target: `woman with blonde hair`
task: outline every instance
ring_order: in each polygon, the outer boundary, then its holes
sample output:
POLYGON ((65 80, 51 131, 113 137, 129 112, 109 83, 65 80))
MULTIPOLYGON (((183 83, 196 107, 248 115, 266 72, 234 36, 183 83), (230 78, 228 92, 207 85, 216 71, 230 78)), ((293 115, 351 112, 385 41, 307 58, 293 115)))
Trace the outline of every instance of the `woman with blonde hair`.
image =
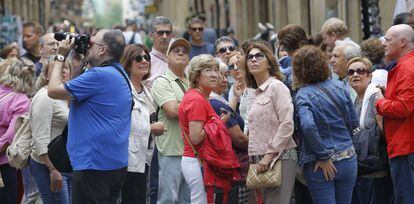
POLYGON ((26 60, 12 59, 10 65, 1 77, 0 80, 0 156, 0 171, 5 187, 0 189, 0 199, 2 203, 9 204, 15 204, 17 201, 17 170, 9 165, 6 155, 6 149, 12 142, 15 132, 15 124, 16 120, 19 116, 28 112, 29 111, 30 103, 29 96, 33 95, 33 90, 35 79, 35 65, 30 61, 26 60))
POLYGON ((256 168, 259 173, 267 171, 277 160, 282 160, 282 179, 280 187, 261 188, 260 190, 263 200, 267 204, 274 203, 289 204, 295 181, 297 159, 296 144, 292 137, 294 128, 293 124, 293 105, 289 90, 283 83, 283 76, 269 46, 263 42, 251 42, 246 51, 243 67, 246 69, 247 81, 248 87, 256 89, 254 95, 255 97, 248 115, 249 131, 248 130, 249 141, 248 152, 250 159, 250 168, 256 168))
MULTIPOLYGON (((30 111, 30 123, 32 135, 33 148, 29 162, 29 167, 30 173, 35 182, 41 198, 44 204, 65 203, 69 204, 71 196, 70 188, 71 184, 71 174, 59 172, 52 164, 47 153, 48 145, 53 139, 59 135, 61 135, 67 123, 69 111, 67 101, 50 98, 47 93, 48 86, 47 85, 53 69, 53 63, 52 59, 47 61, 43 62, 43 68, 36 82, 36 87, 38 90, 32 100, 30 111)), ((71 71, 68 64, 67 61, 62 69, 62 81, 69 81, 71 71)))

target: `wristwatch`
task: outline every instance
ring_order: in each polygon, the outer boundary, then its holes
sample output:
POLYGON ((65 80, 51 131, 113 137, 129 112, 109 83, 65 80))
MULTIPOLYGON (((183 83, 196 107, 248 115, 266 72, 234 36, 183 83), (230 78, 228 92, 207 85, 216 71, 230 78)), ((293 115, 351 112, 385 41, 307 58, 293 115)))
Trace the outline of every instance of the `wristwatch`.
POLYGON ((61 62, 64 62, 65 61, 65 57, 62 55, 58 54, 57 56, 56 54, 55 60, 57 60, 61 62))

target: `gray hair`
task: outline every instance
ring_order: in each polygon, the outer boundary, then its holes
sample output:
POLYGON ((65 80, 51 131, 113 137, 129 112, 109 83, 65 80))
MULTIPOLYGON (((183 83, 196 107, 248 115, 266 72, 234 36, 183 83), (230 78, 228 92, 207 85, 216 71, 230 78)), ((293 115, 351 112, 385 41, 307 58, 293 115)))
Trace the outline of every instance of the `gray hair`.
POLYGON ((163 16, 156 16, 158 17, 153 18, 150 25, 149 32, 152 33, 156 31, 156 26, 161 25, 170 25, 171 27, 171 31, 172 29, 172 20, 170 18, 163 16))
POLYGON ((202 54, 192 58, 189 65, 190 68, 188 73, 189 77, 190 87, 192 88, 196 88, 198 84, 197 83, 198 78, 200 75, 202 70, 209 68, 215 67, 220 68, 219 62, 211 55, 207 54, 202 54))
POLYGON ((352 59, 353 58, 357 57, 361 57, 361 53, 360 48, 355 45, 351 42, 345 41, 337 41, 335 42, 336 46, 341 46, 345 47, 343 52, 344 54, 345 59, 348 61, 352 59))
POLYGON ((39 44, 40 46, 44 46, 45 42, 46 44, 45 37, 48 35, 53 35, 53 39, 54 37, 54 33, 47 33, 43 35, 42 35, 39 40, 39 44))
POLYGON ((234 44, 232 45, 235 45, 234 40, 231 38, 227 36, 223 36, 219 38, 215 41, 215 49, 217 49, 218 44, 220 44, 222 42, 230 42, 234 44))
POLYGON ((104 30, 103 38, 104 39, 102 39, 106 46, 107 46, 109 55, 118 61, 119 61, 123 53, 125 46, 126 46, 125 39, 121 31, 117 29, 109 29, 105 31, 104 30))

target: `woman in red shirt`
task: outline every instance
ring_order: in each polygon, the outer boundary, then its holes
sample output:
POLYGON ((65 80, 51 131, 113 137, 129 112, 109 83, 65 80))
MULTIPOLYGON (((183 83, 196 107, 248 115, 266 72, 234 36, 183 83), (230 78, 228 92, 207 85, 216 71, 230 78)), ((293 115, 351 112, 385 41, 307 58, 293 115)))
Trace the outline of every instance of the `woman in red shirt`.
POLYGON ((186 181, 190 188, 191 192, 191 203, 207 203, 207 198, 204 187, 203 178, 201 171, 201 167, 196 157, 192 148, 193 146, 197 152, 198 151, 206 135, 203 129, 204 124, 210 117, 218 117, 214 110, 211 106, 208 99, 212 89, 216 87, 219 80, 219 65, 212 55, 200 55, 193 58, 190 63, 189 78, 190 88, 185 94, 178 110, 179 122, 184 142, 184 151, 181 163, 182 167, 182 171, 186 181))

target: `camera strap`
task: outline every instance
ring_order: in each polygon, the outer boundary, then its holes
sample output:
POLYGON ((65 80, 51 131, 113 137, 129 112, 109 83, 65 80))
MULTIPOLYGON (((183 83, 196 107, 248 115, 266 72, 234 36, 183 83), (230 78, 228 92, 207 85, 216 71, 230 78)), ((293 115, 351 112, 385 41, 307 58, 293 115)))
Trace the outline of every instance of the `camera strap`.
POLYGON ((132 92, 132 88, 130 82, 129 77, 123 72, 121 67, 119 67, 116 63, 118 62, 115 60, 111 60, 103 62, 100 66, 111 66, 115 67, 117 71, 121 74, 127 83, 128 86, 130 90, 131 98, 131 113, 135 104, 134 99, 132 92), (109 62, 112 62, 112 64, 109 64, 109 62))

